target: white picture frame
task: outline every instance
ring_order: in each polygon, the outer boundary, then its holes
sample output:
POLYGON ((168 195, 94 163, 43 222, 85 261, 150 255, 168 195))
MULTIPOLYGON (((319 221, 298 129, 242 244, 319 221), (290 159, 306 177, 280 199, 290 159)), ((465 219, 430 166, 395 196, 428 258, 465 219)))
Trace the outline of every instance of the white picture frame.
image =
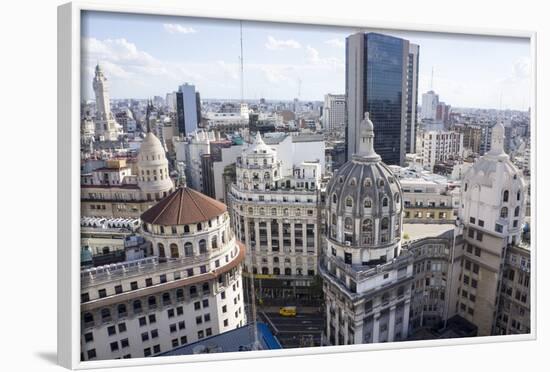
MULTIPOLYGON (((502 30, 490 30, 479 28, 465 28, 430 25, 409 24, 368 21, 364 19, 350 20, 333 19, 298 15, 282 19, 268 14, 251 13, 246 11, 222 12, 205 12, 164 5, 123 4, 118 2, 100 3, 76 1, 58 7, 58 262, 58 361, 60 365, 72 369, 86 369, 111 367, 159 365, 164 364, 304 355, 425 347, 533 340, 537 338, 537 309, 535 296, 531 296, 531 334, 422 341, 413 341, 383 344, 370 344, 321 348, 289 349, 240 353, 225 353, 167 357, 92 361, 80 362, 80 300, 79 250, 74 248, 80 246, 80 125, 80 41, 81 31, 80 19, 82 11, 97 11, 214 18, 225 19, 354 27, 375 30, 403 30, 446 33, 529 38, 531 45, 531 66, 532 70, 531 103, 532 150, 535 154, 537 148, 536 97, 536 33, 532 31, 502 30)), ((535 222, 532 226, 532 260, 537 263, 537 204, 532 203, 532 215, 535 222)), ((537 167, 536 158, 532 158, 532 200, 537 200, 537 167)), ((532 281, 531 290, 534 295, 537 291, 537 264, 532 266, 532 281)))

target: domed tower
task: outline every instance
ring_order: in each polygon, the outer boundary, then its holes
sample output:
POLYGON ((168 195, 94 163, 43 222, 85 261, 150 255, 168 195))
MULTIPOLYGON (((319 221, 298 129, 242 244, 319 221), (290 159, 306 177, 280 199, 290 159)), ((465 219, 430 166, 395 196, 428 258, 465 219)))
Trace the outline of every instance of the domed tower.
POLYGON ((211 327, 211 336, 246 324, 241 273, 245 253, 243 245, 237 241, 231 228, 229 215, 224 204, 186 186, 180 186, 173 192, 141 215, 143 237, 151 243, 152 256, 158 257, 162 267, 163 261, 171 270, 179 273, 179 279, 173 285, 182 293, 183 313, 186 317, 188 342, 196 338, 197 332, 204 327, 211 327), (195 322, 195 316, 203 312, 209 313, 209 317, 201 324, 195 322), (196 305, 199 300, 202 306, 196 305), (189 328, 197 328, 194 332, 189 328))
POLYGON ((277 181, 281 180, 281 161, 278 160, 276 152, 263 141, 259 132, 257 132, 255 142, 248 148, 244 150, 240 158, 237 162, 236 171, 237 186, 243 190, 268 190, 274 187, 277 181))
POLYGON ((321 261, 321 273, 323 277, 327 310, 327 338, 330 344, 346 344, 390 341, 406 338, 409 306, 408 302, 396 307, 398 297, 404 298, 410 287, 406 279, 413 272, 409 255, 400 256, 403 214, 402 191, 399 182, 388 167, 374 151, 373 142, 373 124, 367 112, 361 124, 358 152, 336 172, 327 186, 326 199, 326 212, 327 224, 326 249, 321 261), (396 318, 400 319, 399 328, 395 322, 396 318), (363 321, 371 315, 371 321, 363 321))
POLYGON ((468 301, 461 298, 456 301, 456 312, 463 317, 472 322, 478 327, 478 335, 489 335, 494 334, 499 293, 499 282, 502 278, 508 255, 508 251, 521 243, 522 229, 525 223, 526 184, 521 172, 510 160, 509 156, 504 151, 504 126, 499 123, 492 128, 491 150, 478 160, 465 175, 461 188, 461 202, 459 210, 459 228, 463 229, 464 246, 463 251, 463 264, 458 271, 463 279, 459 281, 459 292, 476 301, 468 301))
POLYGON ((174 189, 174 185, 172 180, 169 175, 168 161, 165 154, 165 150, 160 141, 152 132, 148 132, 145 137, 142 143, 139 151, 137 164, 138 172, 138 186, 140 187, 143 197, 147 200, 159 200, 164 197, 174 189))

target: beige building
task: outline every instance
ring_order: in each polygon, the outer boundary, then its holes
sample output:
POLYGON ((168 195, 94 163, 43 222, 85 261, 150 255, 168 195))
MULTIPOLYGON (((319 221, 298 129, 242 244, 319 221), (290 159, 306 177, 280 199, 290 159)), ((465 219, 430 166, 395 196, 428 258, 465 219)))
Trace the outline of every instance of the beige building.
POLYGON ((137 218, 154 204, 174 190, 174 184, 169 174, 168 162, 165 155, 165 151, 160 141, 153 133, 149 132, 141 143, 136 166, 137 173, 135 174, 130 166, 126 164, 125 160, 108 160, 106 166, 95 170, 90 174, 81 175, 81 215, 93 217, 124 218, 137 218))
POLYGON ((81 360, 93 360, 148 357, 171 350, 176 347, 243 326, 246 322, 241 274, 245 253, 243 245, 237 242, 230 226, 230 220, 225 205, 186 187, 180 187, 141 216, 142 224, 141 234, 148 243, 148 250, 143 258, 135 260, 86 269, 81 272, 81 360))

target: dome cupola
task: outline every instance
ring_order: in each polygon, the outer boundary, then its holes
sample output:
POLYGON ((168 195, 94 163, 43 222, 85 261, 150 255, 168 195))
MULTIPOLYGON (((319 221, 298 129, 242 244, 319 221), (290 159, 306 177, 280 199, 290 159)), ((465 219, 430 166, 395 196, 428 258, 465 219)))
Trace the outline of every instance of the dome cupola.
POLYGON ((399 182, 387 165, 382 162, 380 156, 374 151, 373 142, 374 138, 373 125, 366 112, 359 131, 360 137, 358 152, 334 174, 327 187, 326 200, 326 207, 329 238, 333 243, 356 249, 354 263, 362 264, 372 262, 383 262, 396 256, 399 251, 402 227, 402 191, 399 182))
POLYGON ((168 161, 166 158, 165 151, 160 140, 152 133, 148 131, 140 147, 137 164, 138 172, 138 185, 144 194, 149 194, 150 198, 158 200, 168 194, 174 187, 173 183, 169 175, 168 166, 168 161))

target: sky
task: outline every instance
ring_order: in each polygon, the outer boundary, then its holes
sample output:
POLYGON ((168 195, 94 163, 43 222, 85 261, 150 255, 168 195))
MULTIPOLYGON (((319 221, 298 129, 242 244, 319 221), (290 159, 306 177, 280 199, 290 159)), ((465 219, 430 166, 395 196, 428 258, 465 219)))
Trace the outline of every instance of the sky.
MULTIPOLYGON (((92 81, 95 64, 100 63, 110 83, 110 98, 147 98, 175 91, 184 82, 194 84, 203 98, 239 99, 241 95, 240 82, 240 29, 238 21, 197 18, 98 12, 84 12, 82 16, 82 94, 84 99, 93 99, 92 81)), ((422 93, 432 89, 438 93, 440 100, 456 107, 494 108, 526 110, 529 106, 531 67, 529 39, 383 30, 378 32, 404 38, 420 46, 419 79, 419 105, 422 93)), ((345 93, 345 38, 352 33, 371 30, 339 27, 243 21, 244 99, 290 100, 297 97, 302 100, 322 100, 326 93, 345 93)))

